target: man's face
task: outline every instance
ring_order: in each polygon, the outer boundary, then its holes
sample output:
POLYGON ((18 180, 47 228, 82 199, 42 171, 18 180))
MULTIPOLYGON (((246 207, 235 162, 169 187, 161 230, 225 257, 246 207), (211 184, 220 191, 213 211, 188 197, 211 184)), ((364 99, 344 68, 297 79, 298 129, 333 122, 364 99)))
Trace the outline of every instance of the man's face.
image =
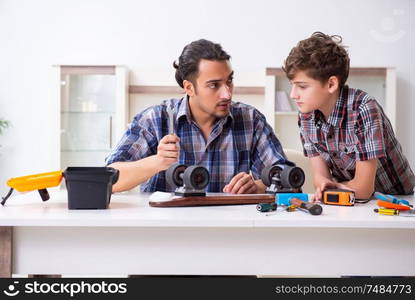
POLYGON ((214 61, 202 59, 199 63, 199 71, 196 80, 196 86, 194 90, 195 94, 191 95, 192 106, 195 107, 197 112, 206 116, 216 118, 221 118, 227 116, 229 113, 233 90, 233 71, 229 61, 214 61))
POLYGON ((326 106, 331 94, 330 93, 329 83, 324 84, 319 81, 309 77, 304 71, 298 71, 295 75, 291 82, 292 86, 290 96, 295 101, 298 108, 301 113, 307 113, 311 112, 315 110, 321 109, 326 106))

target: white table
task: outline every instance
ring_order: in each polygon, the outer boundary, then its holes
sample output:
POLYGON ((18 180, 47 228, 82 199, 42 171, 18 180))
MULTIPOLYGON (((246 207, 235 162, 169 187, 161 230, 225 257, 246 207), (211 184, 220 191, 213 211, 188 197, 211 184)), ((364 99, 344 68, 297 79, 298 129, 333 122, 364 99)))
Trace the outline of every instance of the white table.
MULTIPOLYGON (((175 208, 153 208, 148 205, 148 194, 130 193, 113 194, 109 210, 67 210, 66 191, 50 189, 51 199, 43 203, 36 192, 17 195, 9 199, 5 207, 0 207, 0 251, 2 258, 0 265, 1 275, 7 277, 12 274, 69 274, 74 275, 91 274, 102 275, 106 274, 247 275, 322 276, 361 275, 384 276, 415 276, 415 218, 379 215, 373 212, 375 201, 350 207, 324 206, 322 216, 313 216, 301 211, 292 212, 280 211, 270 216, 257 212, 254 205, 175 208)), ((405 197, 412 202, 414 197, 405 197)))

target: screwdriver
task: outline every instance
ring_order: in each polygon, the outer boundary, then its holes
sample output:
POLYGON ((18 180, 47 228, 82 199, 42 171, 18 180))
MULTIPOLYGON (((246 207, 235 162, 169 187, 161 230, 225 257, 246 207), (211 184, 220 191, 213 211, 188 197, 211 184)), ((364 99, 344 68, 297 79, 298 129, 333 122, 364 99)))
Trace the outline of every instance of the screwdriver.
POLYGON ((391 195, 383 194, 379 192, 375 192, 374 195, 374 197, 378 199, 383 201, 387 201, 392 203, 402 205, 406 205, 412 207, 412 205, 410 205, 409 201, 404 199, 399 199, 391 195))
POLYGON ((399 210, 395 209, 383 208, 376 209, 378 208, 374 209, 374 212, 377 213, 385 215, 399 215, 399 210))
POLYGON ((169 120, 168 127, 168 133, 170 134, 174 134, 174 115, 175 111, 174 107, 172 108, 171 106, 167 106, 167 108, 166 108, 169 120))
POLYGON ((303 209, 307 211, 312 215, 321 215, 323 209, 322 208, 319 204, 316 204, 305 202, 297 198, 292 198, 291 200, 290 198, 291 205, 296 205, 298 208, 303 209))

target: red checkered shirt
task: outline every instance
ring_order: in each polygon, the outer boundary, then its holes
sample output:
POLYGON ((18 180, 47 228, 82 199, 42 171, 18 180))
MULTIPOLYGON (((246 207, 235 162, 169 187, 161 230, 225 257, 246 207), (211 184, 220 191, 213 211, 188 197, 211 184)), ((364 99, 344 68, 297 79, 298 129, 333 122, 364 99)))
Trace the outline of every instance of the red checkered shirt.
POLYGON ((415 184, 415 177, 406 158, 403 154, 401 146, 396 138, 389 120, 376 100, 363 91, 346 86, 342 89, 334 109, 327 121, 319 110, 308 113, 300 113, 298 123, 305 156, 310 157, 320 155, 326 162, 333 177, 339 182, 348 181, 354 178, 356 166, 356 161, 364 161, 378 158, 378 164, 375 181, 375 190, 383 193, 394 194, 412 194, 415 184))

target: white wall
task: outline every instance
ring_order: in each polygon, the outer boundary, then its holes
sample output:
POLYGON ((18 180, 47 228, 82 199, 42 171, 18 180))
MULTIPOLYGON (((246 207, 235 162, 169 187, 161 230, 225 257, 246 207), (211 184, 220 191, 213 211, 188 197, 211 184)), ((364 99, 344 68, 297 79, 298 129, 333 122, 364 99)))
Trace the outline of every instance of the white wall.
POLYGON ((203 37, 220 43, 232 56, 233 65, 236 72, 236 85, 264 85, 264 67, 278 67, 298 40, 306 38, 315 30, 341 35, 348 46, 353 66, 396 66, 398 71, 398 136, 413 167, 415 168, 415 117, 415 57, 415 2, 410 0, 383 1, 377 0, 326 1, 322 0, 274 1, 259 0, 253 1, 186 0, 166 1, 155 0, 137 1, 66 1, 44 0, 38 1, 0 0, 0 116, 11 121, 13 126, 0 140, 0 192, 4 194, 6 178, 56 169, 59 163, 53 154, 59 144, 54 130, 58 125, 56 115, 56 98, 51 89, 52 64, 125 64, 131 69, 131 84, 174 84, 172 61, 177 58, 185 44, 203 37))

